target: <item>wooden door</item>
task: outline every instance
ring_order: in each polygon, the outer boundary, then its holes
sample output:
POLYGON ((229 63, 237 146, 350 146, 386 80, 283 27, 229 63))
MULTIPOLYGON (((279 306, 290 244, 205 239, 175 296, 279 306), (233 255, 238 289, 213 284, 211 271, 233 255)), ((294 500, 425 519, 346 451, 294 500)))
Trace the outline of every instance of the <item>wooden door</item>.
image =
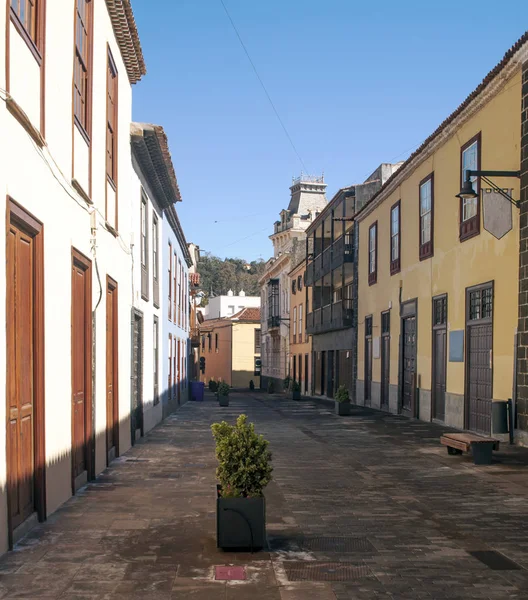
POLYGON ((72 316, 71 320, 72 376, 72 493, 76 492, 92 475, 91 462, 91 424, 92 419, 91 400, 92 353, 91 276, 90 261, 74 250, 72 254, 72 316))
POLYGON ((6 353, 7 380, 6 391, 6 466, 9 545, 13 545, 13 531, 37 510, 40 521, 45 518, 45 495, 44 380, 43 252, 42 225, 8 198, 8 217, 6 237, 6 353))
POLYGON ((177 345, 177 396, 178 406, 181 402, 181 358, 182 360, 181 353, 181 343, 178 338, 177 345))
POLYGON ((445 417, 446 377, 447 359, 447 294, 433 299, 433 308, 432 321, 433 327, 432 358, 432 417, 437 420, 444 421, 445 417))
POLYGON ((413 398, 414 394, 414 378, 416 370, 416 316, 410 316, 402 320, 403 344, 402 367, 403 370, 402 385, 402 410, 408 413, 412 413, 414 404, 413 398))
POLYGON ((292 367, 293 377, 293 381, 296 381, 297 379, 297 370, 296 366, 297 364, 296 355, 293 355, 292 360, 292 367))
POLYGON ((493 379, 493 358, 492 354, 493 342, 493 284, 489 284, 468 289, 466 299, 466 316, 467 320, 466 341, 466 426, 469 430, 486 435, 491 435, 491 418, 493 379))
POLYGON ((308 394, 309 390, 309 377, 308 379, 309 373, 309 356, 307 353, 305 356, 305 366, 304 370, 305 374, 305 393, 308 394))
POLYGON ((143 434, 143 355, 143 315, 138 311, 133 308, 132 325, 132 370, 131 403, 131 440, 133 445, 143 434))
POLYGON ((321 384, 320 393, 321 395, 325 395, 326 389, 326 352, 322 350, 321 355, 321 384))
MULTIPOLYGON (((299 389, 302 393, 302 380, 303 382, 302 375, 302 367, 303 369, 302 360, 302 355, 298 355, 298 371, 299 369, 298 375, 299 389)), ((294 355, 294 359, 295 361, 295 357, 294 355)))
POLYGON ((373 360, 372 337, 372 317, 366 317, 365 322, 365 364, 364 387, 364 402, 365 406, 371 406, 372 391, 372 366, 373 360))
POLYGON ((327 359, 328 364, 327 371, 327 379, 326 394, 328 398, 334 398, 334 351, 328 351, 327 353, 328 361, 327 359))
POLYGON ((321 394, 321 357, 322 353, 318 351, 313 353, 313 364, 312 364, 314 384, 313 393, 316 394, 321 394))
POLYGON ((382 410, 389 410, 389 397, 390 375, 390 312, 388 311, 381 314, 381 383, 380 406, 382 410))
POLYGON ((107 425, 106 429, 107 443, 107 459, 108 465, 119 453, 118 428, 119 428, 118 415, 118 325, 117 283, 109 277, 107 277, 106 328, 106 386, 107 390, 106 399, 106 409, 107 425))

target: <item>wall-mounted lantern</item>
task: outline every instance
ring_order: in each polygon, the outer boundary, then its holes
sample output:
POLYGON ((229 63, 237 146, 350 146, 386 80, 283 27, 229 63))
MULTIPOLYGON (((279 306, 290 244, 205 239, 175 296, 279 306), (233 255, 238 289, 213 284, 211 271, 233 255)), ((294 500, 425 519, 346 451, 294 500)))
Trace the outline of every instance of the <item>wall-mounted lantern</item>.
POLYGON ((501 195, 505 198, 512 204, 518 208, 520 208, 520 201, 514 199, 504 190, 495 185, 488 177, 513 177, 520 178, 520 171, 502 171, 480 170, 468 170, 466 172, 466 178, 462 186, 461 192, 455 196, 462 199, 472 199, 477 197, 478 195, 474 189, 471 179, 473 177, 481 177, 482 180, 488 184, 493 191, 501 195))

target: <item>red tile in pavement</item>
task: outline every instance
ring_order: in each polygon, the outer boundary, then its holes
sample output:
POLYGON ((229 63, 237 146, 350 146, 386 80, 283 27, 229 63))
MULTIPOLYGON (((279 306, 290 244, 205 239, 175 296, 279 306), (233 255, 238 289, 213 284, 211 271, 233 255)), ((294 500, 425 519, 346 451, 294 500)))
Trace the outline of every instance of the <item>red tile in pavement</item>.
POLYGON ((215 566, 215 579, 224 581, 233 580, 246 580, 246 573, 244 567, 236 566, 215 566))

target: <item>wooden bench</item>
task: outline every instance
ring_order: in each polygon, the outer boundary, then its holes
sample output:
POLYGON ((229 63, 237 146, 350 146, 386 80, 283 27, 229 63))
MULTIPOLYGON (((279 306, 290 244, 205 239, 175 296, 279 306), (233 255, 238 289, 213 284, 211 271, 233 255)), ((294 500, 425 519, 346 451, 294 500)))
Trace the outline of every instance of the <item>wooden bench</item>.
POLYGON ((462 452, 472 451, 475 464, 491 464, 492 460, 492 454, 493 450, 499 450, 499 440, 481 436, 471 433, 446 433, 441 436, 440 440, 441 444, 447 447, 448 454, 453 455, 463 454, 462 452))

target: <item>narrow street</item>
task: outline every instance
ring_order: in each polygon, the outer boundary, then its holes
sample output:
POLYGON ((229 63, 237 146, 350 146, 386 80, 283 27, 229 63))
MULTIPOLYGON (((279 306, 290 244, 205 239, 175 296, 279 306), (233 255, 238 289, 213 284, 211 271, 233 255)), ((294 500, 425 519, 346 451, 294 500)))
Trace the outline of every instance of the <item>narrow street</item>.
POLYGON ((332 600, 384 598, 481 599, 528 598, 528 452, 503 446, 492 466, 476 467, 470 457, 449 456, 438 440, 442 427, 357 408, 350 417, 335 417, 329 408, 309 401, 297 402, 261 393, 248 394, 232 393, 229 408, 220 408, 209 393, 204 403, 187 403, 99 477, 31 533, 0 561, 0 599, 16 598, 198 600, 332 600), (274 479, 266 491, 269 552, 232 554, 215 549, 215 456, 210 424, 223 419, 231 421, 244 412, 269 441, 273 453, 274 479), (246 581, 215 581, 215 566, 234 565, 245 567, 246 581), (491 567, 470 552, 502 552, 512 563, 501 565, 496 554, 482 555, 491 567))

